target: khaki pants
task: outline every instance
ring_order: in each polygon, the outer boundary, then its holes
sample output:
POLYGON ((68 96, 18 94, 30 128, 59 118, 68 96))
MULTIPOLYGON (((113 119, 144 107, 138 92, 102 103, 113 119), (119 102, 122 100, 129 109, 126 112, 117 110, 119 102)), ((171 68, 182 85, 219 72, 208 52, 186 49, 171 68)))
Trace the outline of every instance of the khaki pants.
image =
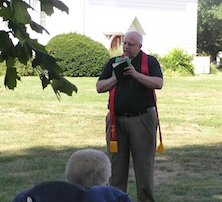
MULTIPOLYGON (((157 116, 156 113, 155 108, 149 108, 146 113, 139 116, 129 117, 120 116, 116 116, 116 129, 118 141, 118 153, 110 153, 108 149, 108 152, 112 165, 112 175, 110 181, 111 185, 120 189, 125 192, 127 191, 127 185, 129 168, 130 158, 130 152, 132 153, 132 157, 134 168, 136 180, 137 194, 138 202, 151 202, 155 201, 154 196, 154 163, 156 147, 157 116)), ((110 119, 108 114, 106 118, 107 126, 106 131, 107 143, 107 147, 109 149, 110 126, 110 119)))

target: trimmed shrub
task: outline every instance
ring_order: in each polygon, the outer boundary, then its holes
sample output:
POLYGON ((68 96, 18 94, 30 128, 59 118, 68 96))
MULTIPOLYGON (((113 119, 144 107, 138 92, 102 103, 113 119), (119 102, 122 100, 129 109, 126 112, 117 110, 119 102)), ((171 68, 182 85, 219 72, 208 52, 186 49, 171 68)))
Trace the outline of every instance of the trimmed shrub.
MULTIPOLYGON (((27 63, 27 65, 25 65, 19 62, 17 58, 15 61, 15 65, 13 66, 16 68, 16 72, 17 71, 19 76, 34 76, 38 75, 38 74, 35 68, 32 67, 31 61, 30 59, 27 63)), ((0 64, 0 76, 5 76, 6 72, 6 66, 5 62, 1 63, 0 64)))
POLYGON ((184 50, 180 49, 174 48, 166 55, 160 58, 159 59, 165 75, 169 75, 169 76, 175 73, 179 76, 185 76, 194 75, 194 65, 192 64, 193 56, 188 54, 184 50))
POLYGON ((56 58, 58 63, 61 67, 64 72, 63 73, 64 76, 77 77, 84 77, 82 76, 91 77, 95 77, 99 76, 103 67, 109 58, 110 58, 108 50, 100 43, 93 40, 87 36, 75 33, 70 33, 68 34, 61 34, 54 37, 50 40, 46 46, 47 51, 54 57, 56 58))
POLYGON ((15 64, 15 66, 19 75, 22 76, 34 76, 39 75, 37 72, 36 68, 33 68, 31 62, 31 61, 30 59, 27 63, 27 65, 25 65, 21 63, 17 60, 15 64))

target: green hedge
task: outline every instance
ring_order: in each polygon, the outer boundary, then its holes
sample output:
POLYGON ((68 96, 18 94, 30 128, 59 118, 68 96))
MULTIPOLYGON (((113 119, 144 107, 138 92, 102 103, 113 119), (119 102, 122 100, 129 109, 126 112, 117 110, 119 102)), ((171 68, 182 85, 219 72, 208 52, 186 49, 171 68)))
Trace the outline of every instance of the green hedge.
POLYGON ((161 66, 163 69, 164 74, 166 75, 173 76, 171 75, 185 76, 194 75, 194 66, 192 62, 193 58, 193 56, 189 54, 184 50, 183 49, 173 48, 172 50, 168 52, 168 54, 158 58, 161 64, 161 66))
POLYGON ((91 77, 89 76, 95 77, 99 76, 103 67, 107 61, 110 57, 109 52, 102 44, 93 40, 87 36, 75 33, 69 33, 67 34, 61 34, 56 36, 50 40, 46 46, 47 51, 54 57, 56 58, 58 63, 64 71, 63 74, 64 76, 77 77, 84 77, 82 76, 91 77))
MULTIPOLYGON (((101 44, 92 40, 91 38, 79 34, 72 33, 66 34, 58 35, 50 40, 46 47, 50 54, 51 54, 57 59, 59 64, 62 68, 65 76, 78 77, 89 76, 99 76, 101 72, 103 67, 109 58, 118 55, 122 55, 122 48, 115 50, 108 50, 101 44)), ((157 54, 150 54, 157 58, 161 65, 164 75, 171 76, 187 76, 194 75, 194 67, 192 63, 193 57, 184 50, 176 48, 174 48, 165 55, 161 56, 157 54)), ((30 60, 26 66, 16 61, 15 66, 20 76, 27 76, 38 75, 35 69, 33 69, 31 65, 31 61, 30 60)), ((5 63, 0 63, 0 74, 1 76, 5 75, 6 68, 5 63)), ((216 73, 213 68, 211 68, 211 73, 216 73)))
MULTIPOLYGON (((27 65, 25 65, 19 62, 18 59, 16 59, 14 67, 15 67, 17 72, 18 72, 19 76, 34 76, 38 75, 37 71, 32 66, 31 61, 30 59, 27 63, 27 65)), ((5 76, 6 70, 6 66, 5 62, 1 63, 0 64, 0 76, 5 76)))

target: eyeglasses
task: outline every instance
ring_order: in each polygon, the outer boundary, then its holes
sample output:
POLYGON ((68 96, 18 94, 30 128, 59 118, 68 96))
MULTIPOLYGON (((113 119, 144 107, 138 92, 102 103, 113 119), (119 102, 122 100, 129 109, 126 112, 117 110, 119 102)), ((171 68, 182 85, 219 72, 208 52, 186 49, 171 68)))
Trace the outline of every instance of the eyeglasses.
POLYGON ((132 47, 138 44, 134 44, 127 42, 123 42, 123 43, 124 46, 129 45, 127 46, 132 47))

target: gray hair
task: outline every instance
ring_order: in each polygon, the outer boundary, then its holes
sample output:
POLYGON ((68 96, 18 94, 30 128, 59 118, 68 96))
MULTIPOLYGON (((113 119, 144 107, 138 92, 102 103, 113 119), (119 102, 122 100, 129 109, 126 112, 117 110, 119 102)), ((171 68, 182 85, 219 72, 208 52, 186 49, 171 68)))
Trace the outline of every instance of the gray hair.
POLYGON ((111 164, 109 159, 107 155, 101 151, 93 149, 82 149, 84 150, 79 150, 73 153, 70 158, 66 166, 65 175, 67 181, 73 184, 77 184, 87 189, 91 188, 93 186, 97 186, 104 185, 108 184, 109 179, 111 175, 111 164))

